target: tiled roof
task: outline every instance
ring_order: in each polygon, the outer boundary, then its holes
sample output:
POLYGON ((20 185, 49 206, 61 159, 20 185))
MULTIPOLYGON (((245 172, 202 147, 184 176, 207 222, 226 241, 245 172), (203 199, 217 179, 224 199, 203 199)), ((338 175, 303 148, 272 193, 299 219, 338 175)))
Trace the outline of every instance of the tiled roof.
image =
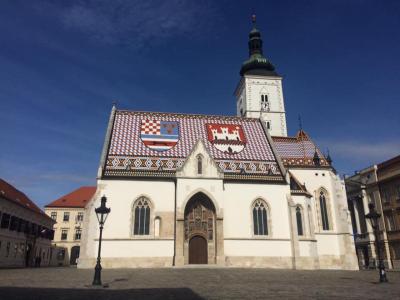
POLYGON ((290 180, 290 184, 291 194, 294 195, 304 195, 310 197, 311 197, 311 195, 307 190, 305 186, 305 183, 304 185, 300 183, 300 181, 290 172, 289 171, 290 180))
POLYGON ((313 161, 313 158, 316 150, 320 161, 320 166, 325 167, 330 166, 326 159, 322 153, 315 144, 310 138, 304 130, 300 130, 295 137, 280 137, 274 136, 272 137, 274 144, 276 150, 281 158, 284 165, 287 166, 316 166, 313 161))
POLYGON ((116 110, 109 148, 104 167, 104 176, 136 176, 140 173, 145 176, 174 176, 176 170, 184 164, 186 158, 199 139, 202 140, 207 150, 226 177, 239 175, 243 177, 260 176, 275 180, 282 180, 282 175, 261 123, 258 119, 224 116, 139 112, 116 110), (165 145, 159 146, 148 141, 147 137, 151 140, 157 138, 157 133, 167 137, 165 126, 171 125, 175 126, 169 131, 171 138, 165 145), (158 147, 163 150, 159 152, 158 147))
POLYGON ((46 207, 60 207, 58 208, 67 207, 84 208, 94 194, 96 190, 96 186, 85 186, 77 189, 70 193, 65 195, 45 206, 46 207))
POLYGON ((4 180, 0 178, 0 197, 6 198, 7 199, 34 212, 45 215, 43 211, 29 198, 22 192, 15 188, 15 187, 8 183, 4 180))

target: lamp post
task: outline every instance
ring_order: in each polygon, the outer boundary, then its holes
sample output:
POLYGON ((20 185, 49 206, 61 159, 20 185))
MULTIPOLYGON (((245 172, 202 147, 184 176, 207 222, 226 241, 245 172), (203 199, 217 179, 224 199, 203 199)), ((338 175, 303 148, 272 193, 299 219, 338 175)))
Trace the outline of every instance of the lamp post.
POLYGON ((379 282, 388 282, 386 275, 385 267, 383 261, 381 254, 380 244, 379 239, 378 225, 378 221, 381 216, 381 214, 376 211, 374 203, 369 203, 368 207, 369 207, 370 212, 364 216, 371 222, 371 226, 372 226, 375 239, 375 246, 377 254, 378 261, 379 275, 379 282))
POLYGON ((107 199, 104 195, 101 199, 101 203, 100 207, 94 209, 100 226, 99 242, 98 251, 97 262, 95 268, 95 272, 93 281, 92 285, 100 286, 102 285, 101 278, 101 272, 102 268, 100 263, 101 259, 101 253, 102 233, 104 224, 111 209, 106 207, 106 203, 107 199))

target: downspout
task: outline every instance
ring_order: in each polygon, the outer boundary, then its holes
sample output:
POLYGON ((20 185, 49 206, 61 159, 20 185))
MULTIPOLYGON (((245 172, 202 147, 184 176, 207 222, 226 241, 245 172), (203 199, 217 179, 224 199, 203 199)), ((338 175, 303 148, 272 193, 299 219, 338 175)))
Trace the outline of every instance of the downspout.
POLYGON ((176 263, 175 258, 176 260, 176 226, 177 218, 176 220, 177 212, 177 180, 175 177, 174 184, 174 189, 175 193, 174 194, 174 245, 173 256, 173 260, 172 264, 174 267, 176 263))

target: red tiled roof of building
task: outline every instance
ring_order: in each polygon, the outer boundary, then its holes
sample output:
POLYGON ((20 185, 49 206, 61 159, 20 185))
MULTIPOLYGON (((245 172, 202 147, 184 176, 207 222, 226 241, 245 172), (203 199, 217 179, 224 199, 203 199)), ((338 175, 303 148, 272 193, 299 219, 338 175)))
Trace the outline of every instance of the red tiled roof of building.
POLYGON ((295 137, 288 137, 272 136, 275 148, 282 160, 284 165, 295 166, 314 166, 313 158, 316 151, 320 161, 320 166, 325 167, 330 166, 329 162, 304 130, 300 130, 295 137))
POLYGON ((4 180, 0 178, 0 197, 3 197, 32 211, 45 215, 45 213, 28 197, 22 192, 4 180))
POLYGON ((96 186, 85 186, 77 189, 70 193, 65 195, 45 206, 46 207, 69 207, 84 208, 94 194, 96 190, 96 186))
POLYGON ((245 118, 229 116, 198 115, 190 114, 158 113, 117 110, 116 109, 109 141, 109 147, 104 162, 104 176, 173 176, 184 164, 186 159, 198 141, 202 141, 206 149, 226 178, 240 179, 247 178, 262 178, 266 180, 282 180, 283 177, 262 125, 259 119, 245 118))

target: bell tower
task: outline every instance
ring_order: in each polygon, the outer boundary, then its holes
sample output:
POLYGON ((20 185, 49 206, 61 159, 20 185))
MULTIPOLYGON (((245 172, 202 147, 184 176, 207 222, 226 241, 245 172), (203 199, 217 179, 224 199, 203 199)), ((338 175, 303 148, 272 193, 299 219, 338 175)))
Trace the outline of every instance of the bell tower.
POLYGON ((241 79, 235 91, 238 116, 247 117, 260 118, 264 123, 271 136, 287 136, 286 117, 284 105, 284 101, 282 87, 282 77, 276 73, 275 68, 272 64, 263 54, 263 43, 260 32, 256 26, 256 18, 253 14, 252 19, 253 27, 249 34, 249 40, 248 44, 249 52, 249 58, 242 65, 240 71, 241 79))

